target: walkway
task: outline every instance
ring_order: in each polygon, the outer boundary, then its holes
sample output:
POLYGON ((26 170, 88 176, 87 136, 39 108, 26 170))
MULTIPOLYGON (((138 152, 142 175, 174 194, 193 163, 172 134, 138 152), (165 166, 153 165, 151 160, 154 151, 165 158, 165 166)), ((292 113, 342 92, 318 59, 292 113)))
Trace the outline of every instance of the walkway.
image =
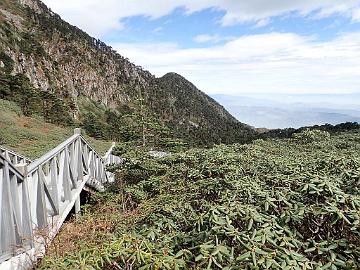
POLYGON ((121 159, 112 154, 114 143, 104 157, 100 156, 83 137, 80 129, 75 129, 74 135, 52 150, 38 159, 33 161, 8 149, 0 146, 0 209, 1 213, 0 220, 0 270, 29 269, 38 258, 44 256, 46 248, 57 233, 66 218, 74 207, 76 213, 80 212, 80 193, 85 187, 100 191, 104 190, 104 184, 114 182, 114 175, 106 170, 106 166, 119 163, 121 159))

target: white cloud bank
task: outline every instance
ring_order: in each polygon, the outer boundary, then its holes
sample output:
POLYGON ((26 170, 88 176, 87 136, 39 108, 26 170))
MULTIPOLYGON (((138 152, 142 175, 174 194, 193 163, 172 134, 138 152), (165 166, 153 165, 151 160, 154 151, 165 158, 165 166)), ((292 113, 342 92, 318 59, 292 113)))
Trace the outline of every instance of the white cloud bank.
POLYGON ((256 92, 261 93, 341 93, 360 92, 360 33, 344 34, 329 42, 319 42, 313 38, 290 33, 273 33, 240 37, 228 42, 224 45, 205 48, 182 49, 171 43, 147 44, 111 44, 120 54, 124 55, 137 64, 142 66, 158 76, 161 76, 170 71, 178 72, 193 82, 201 89, 209 93, 215 93, 234 94, 256 92))
POLYGON ((184 7, 188 14, 209 8, 225 11, 225 14, 219 23, 225 26, 232 25, 238 23, 252 23, 256 26, 261 26, 267 23, 271 17, 283 15, 294 12, 302 16, 305 16, 310 14, 314 17, 324 17, 337 14, 351 18, 355 21, 360 21, 360 5, 359 0, 251 0, 154 0, 42 0, 56 12, 69 22, 81 28, 96 37, 100 37, 111 30, 124 28, 122 19, 128 17, 139 15, 143 15, 152 18, 158 18, 171 13, 175 8, 184 7))

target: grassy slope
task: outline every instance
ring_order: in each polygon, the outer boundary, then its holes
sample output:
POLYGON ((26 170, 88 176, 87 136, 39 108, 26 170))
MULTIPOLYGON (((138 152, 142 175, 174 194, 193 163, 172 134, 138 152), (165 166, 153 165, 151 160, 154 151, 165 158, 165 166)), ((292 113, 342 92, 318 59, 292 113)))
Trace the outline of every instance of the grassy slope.
POLYGON ((122 170, 119 174, 119 186, 97 197, 94 206, 87 207, 82 218, 65 225, 41 265, 41 269, 137 269, 142 265, 146 269, 177 269, 175 265, 182 269, 219 269, 220 265, 235 269, 360 269, 360 193, 358 189, 360 178, 360 130, 328 137, 326 133, 309 132, 289 140, 256 141, 248 145, 219 146, 208 150, 192 150, 160 161, 148 160, 143 168, 135 166, 130 170, 122 170))
MULTIPOLYGON (((21 110, 15 103, 3 100, 0 99, 0 143, 12 149, 33 159, 37 158, 44 154, 68 138, 73 134, 72 128, 66 127, 62 127, 47 123, 39 117, 26 117, 22 114, 21 110)), ((85 136, 100 154, 104 154, 111 145, 109 141, 96 140, 87 136, 85 136)))
POLYGON ((100 119, 105 121, 105 116, 106 106, 95 102, 86 97, 82 96, 80 96, 77 101, 77 103, 79 110, 80 114, 82 114, 91 113, 95 115, 100 119))

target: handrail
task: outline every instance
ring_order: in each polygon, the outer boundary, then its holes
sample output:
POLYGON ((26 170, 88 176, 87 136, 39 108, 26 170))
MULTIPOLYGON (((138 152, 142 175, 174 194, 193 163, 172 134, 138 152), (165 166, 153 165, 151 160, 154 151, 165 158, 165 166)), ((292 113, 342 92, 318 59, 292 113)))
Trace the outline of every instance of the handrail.
POLYGON ((8 259, 17 254, 31 249, 34 245, 32 238, 32 230, 28 192, 28 188, 24 179, 24 175, 8 160, 4 157, 0 155, 0 187, 1 191, 0 198, 0 207, 1 211, 0 222, 1 231, 0 232, 0 261, 8 259))
POLYGON ((92 187, 96 186, 98 190, 103 190, 103 183, 112 182, 113 177, 106 172, 105 162, 101 157, 89 144, 81 135, 80 129, 75 129, 74 135, 32 163, 28 166, 27 181, 32 188, 29 192, 31 201, 34 202, 31 207, 32 211, 32 217, 34 224, 41 228, 45 227, 50 223, 46 220, 51 217, 62 215, 65 208, 69 204, 77 190, 87 184, 92 187))
MULTIPOLYGON (((89 142, 81 135, 81 138, 93 152, 103 160, 105 159, 94 149, 96 148, 93 148, 89 142)), ((111 147, 110 149, 112 149, 111 147)))
POLYGON ((105 160, 107 160, 111 154, 115 146, 115 142, 113 142, 111 147, 110 148, 105 154, 103 158, 105 160))
MULTIPOLYGON (((104 184, 113 182, 115 178, 114 174, 106 171, 106 165, 120 162, 122 158, 112 155, 115 142, 102 158, 81 134, 80 129, 75 129, 74 134, 69 138, 50 151, 28 165, 19 162, 24 168, 23 172, 17 168, 17 164, 12 164, 12 160, 0 153, 0 209, 4 209, 2 200, 5 200, 6 209, 0 215, 0 269, 2 262, 22 252, 27 252, 28 248, 40 245, 41 250, 45 250, 45 243, 39 244, 32 238, 23 241, 18 239, 17 228, 21 225, 26 236, 32 235, 33 231, 44 230, 49 231, 49 240, 54 237, 67 216, 74 206, 76 214, 80 211, 80 194, 85 185, 99 191, 104 191, 104 184), (6 232, 16 235, 8 241, 6 232), (20 243, 23 249, 19 249, 14 243, 20 243), (3 231, 1 225, 5 224, 7 231, 3 231)), ((11 156, 21 157, 14 152, 11 156)), ((19 161, 16 157, 15 161, 19 161)))
POLYGON ((68 145, 75 141, 79 136, 82 136, 79 134, 74 134, 68 139, 56 147, 45 154, 41 157, 37 159, 28 165, 28 173, 30 173, 34 171, 37 167, 53 158, 55 156, 60 152, 65 149, 68 145))
MULTIPOLYGON (((29 164, 28 169, 28 173, 30 173, 34 171, 38 166, 50 160, 54 157, 60 152, 62 151, 70 144, 80 137, 87 145, 88 149, 89 148, 97 155, 102 159, 103 159, 101 156, 90 144, 81 134, 74 134, 69 138, 65 141, 41 157, 35 160, 31 163, 29 164)), ((110 148, 112 151, 113 146, 110 148)))
POLYGON ((113 155, 112 153, 114 148, 115 148, 115 143, 114 141, 111 147, 106 153, 103 158, 105 162, 106 165, 114 164, 118 164, 121 163, 122 159, 121 157, 113 155))
POLYGON ((0 159, 3 163, 8 162, 8 165, 12 170, 16 176, 17 177, 22 179, 22 182, 24 177, 24 176, 22 172, 12 163, 10 162, 12 161, 7 160, 4 156, 0 155, 0 159))
POLYGON ((20 162, 18 161, 21 160, 25 162, 23 163, 31 163, 31 159, 23 155, 19 154, 12 150, 6 147, 0 145, 0 156, 4 156, 7 159, 12 163, 15 165, 16 165, 20 162))

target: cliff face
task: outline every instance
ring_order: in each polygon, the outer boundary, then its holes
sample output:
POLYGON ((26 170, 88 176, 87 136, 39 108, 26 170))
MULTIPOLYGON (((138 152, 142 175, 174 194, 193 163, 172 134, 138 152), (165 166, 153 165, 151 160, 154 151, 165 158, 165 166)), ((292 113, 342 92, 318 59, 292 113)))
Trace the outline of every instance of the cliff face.
POLYGON ((82 31, 61 20, 59 16, 53 13, 44 5, 40 2, 35 0, 20 0, 17 4, 6 0, 1 5, 0 48, 14 60, 13 74, 22 73, 26 75, 34 86, 46 91, 58 92, 63 95, 70 94, 75 100, 78 96, 83 95, 109 106, 115 106, 119 103, 126 103, 130 101, 132 94, 128 91, 139 87, 146 88, 153 79, 152 75, 131 63, 100 41, 92 38, 82 31))
POLYGON ((149 108, 158 113, 162 119, 181 134, 186 134, 191 140, 191 130, 210 130, 219 125, 223 131, 222 137, 226 138, 227 124, 238 125, 241 130, 246 129, 249 133, 253 132, 250 128, 239 123, 222 107, 180 76, 172 73, 158 79, 148 72, 130 62, 101 41, 91 37, 81 30, 67 23, 38 0, 3 0, 0 4, 0 51, 12 59, 10 68, 5 59, 0 59, 0 68, 6 68, 14 75, 19 73, 26 75, 34 86, 44 91, 52 92, 62 98, 71 99, 76 105, 78 97, 85 96, 110 108, 115 108, 122 105, 130 106, 141 94, 149 108))

